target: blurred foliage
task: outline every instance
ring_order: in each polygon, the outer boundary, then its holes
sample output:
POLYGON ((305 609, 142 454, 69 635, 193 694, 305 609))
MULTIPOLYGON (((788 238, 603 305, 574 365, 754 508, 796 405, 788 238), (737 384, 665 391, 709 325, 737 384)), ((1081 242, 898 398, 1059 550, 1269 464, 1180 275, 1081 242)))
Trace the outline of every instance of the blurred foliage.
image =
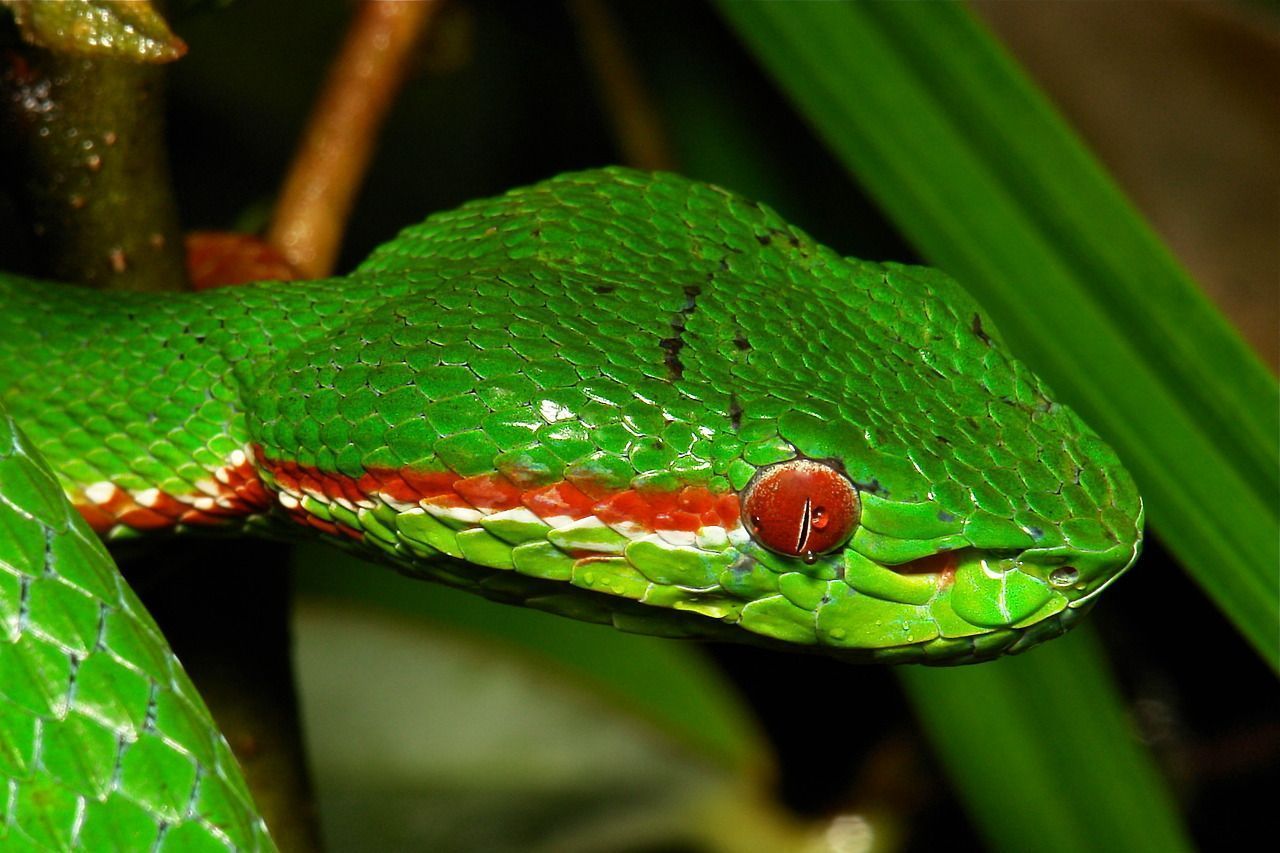
POLYGON ((760 734, 721 674, 690 646, 617 631, 607 626, 579 623, 535 610, 494 605, 472 595, 421 583, 409 584, 385 571, 371 577, 366 564, 317 545, 299 547, 295 560, 300 590, 324 597, 339 597, 477 635, 556 661, 558 667, 592 681, 599 694, 609 696, 632 715, 650 719, 667 733, 732 771, 756 777, 769 771, 760 734))
POLYGON ((334 850, 616 850, 679 847, 724 850, 816 850, 823 828, 803 825, 770 800, 762 784, 764 749, 718 674, 698 657, 657 641, 530 611, 499 608, 504 625, 490 634, 495 606, 448 589, 429 597, 405 593, 389 573, 370 577, 366 565, 331 558, 305 585, 325 588, 325 604, 307 603, 297 612, 295 656, 324 836, 334 850), (350 581, 336 578, 344 572, 363 582, 358 595, 329 598, 350 581), (352 605, 384 602, 382 610, 352 605))

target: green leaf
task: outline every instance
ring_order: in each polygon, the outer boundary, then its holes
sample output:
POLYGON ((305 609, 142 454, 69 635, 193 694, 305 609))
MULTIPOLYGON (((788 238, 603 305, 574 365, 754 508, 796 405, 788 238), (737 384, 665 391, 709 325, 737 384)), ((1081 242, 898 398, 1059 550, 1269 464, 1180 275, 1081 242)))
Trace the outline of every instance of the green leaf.
POLYGON ((1192 849, 1175 818, 1176 806, 1134 735, 1093 634, 1086 627, 1025 654, 979 666, 950 669, 903 668, 901 675, 917 711, 961 796, 994 847, 1005 850, 1066 851, 1092 850, 1173 852, 1192 849))
POLYGON ((779 4, 720 1, 719 7, 837 155, 930 261, 957 277, 996 319, 1010 345, 1115 447, 1136 477, 1155 528, 1191 574, 1272 666, 1280 668, 1280 650, 1273 641, 1280 621, 1280 460, 1280 393, 1274 380, 1187 276, 1041 94, 959 4, 847 3, 779 4))
POLYGON ((297 573, 299 588, 306 593, 377 605, 432 623, 511 644, 543 656, 589 680, 602 695, 611 695, 663 729, 726 765, 753 773, 767 772, 770 760, 758 729, 741 700, 696 646, 620 632, 610 627, 579 622, 543 612, 490 602, 473 594, 408 579, 316 544, 299 547, 294 564, 306 569, 297 573))
MULTIPOLYGON (((654 722, 635 702, 621 702, 586 679, 521 646, 445 625, 416 622, 386 612, 313 602, 299 606, 294 624, 299 691, 327 846, 334 850, 616 850, 620 849, 815 850, 828 830, 822 824, 801 824, 767 799, 763 775, 727 764, 654 722)), ((370 567, 365 575, 390 573, 370 567)))
POLYGON ((105 0, 0 0, 12 12, 24 40, 31 44, 58 52, 117 58, 140 62, 164 63, 175 60, 186 54, 186 44, 173 33, 149 0, 132 0, 128 2, 105 0))

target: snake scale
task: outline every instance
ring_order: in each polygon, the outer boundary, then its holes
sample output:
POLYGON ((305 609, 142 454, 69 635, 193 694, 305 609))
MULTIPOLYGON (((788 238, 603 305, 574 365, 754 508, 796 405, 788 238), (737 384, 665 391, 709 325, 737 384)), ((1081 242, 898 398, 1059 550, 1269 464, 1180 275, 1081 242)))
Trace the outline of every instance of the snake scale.
POLYGON ((680 177, 613 168, 565 175, 437 215, 403 232, 345 277, 156 296, 90 292, 0 274, 0 461, 0 839, 8 849, 262 849, 271 845, 226 745, 163 639, 90 530, 106 541, 154 532, 238 531, 276 537, 317 536, 413 575, 512 602, 645 633, 765 643, 859 661, 950 663, 986 660, 1061 634, 1138 555, 1142 537, 1142 499, 1112 450, 1005 348, 989 319, 957 283, 933 269, 842 258, 757 203, 680 177))

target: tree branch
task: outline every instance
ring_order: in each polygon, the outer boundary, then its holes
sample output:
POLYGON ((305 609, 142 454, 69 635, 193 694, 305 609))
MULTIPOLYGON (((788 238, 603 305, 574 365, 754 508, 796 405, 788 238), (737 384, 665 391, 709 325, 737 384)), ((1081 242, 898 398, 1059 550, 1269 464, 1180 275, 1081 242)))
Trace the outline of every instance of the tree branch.
POLYGON ((345 41, 325 83, 280 196, 267 239, 303 277, 322 277, 332 272, 348 216, 372 152, 378 130, 404 78, 412 48, 439 7, 439 0, 412 2, 362 1, 345 41))
POLYGON ((184 288, 182 247, 163 138, 162 67, 116 59, 83 57, 26 46, 7 50, 0 58, 0 129, 5 139, 6 180, 13 188, 29 225, 40 275, 107 289, 160 291, 184 288))

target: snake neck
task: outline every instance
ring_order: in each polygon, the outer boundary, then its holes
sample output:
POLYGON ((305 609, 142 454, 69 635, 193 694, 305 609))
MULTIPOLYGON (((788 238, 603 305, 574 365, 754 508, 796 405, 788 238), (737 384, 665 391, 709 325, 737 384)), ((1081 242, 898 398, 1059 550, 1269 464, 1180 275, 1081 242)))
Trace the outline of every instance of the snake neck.
POLYGON ((54 468, 73 503, 99 533, 112 537, 153 530, 238 523, 265 510, 271 502, 253 466, 241 390, 279 352, 306 339, 305 320, 322 311, 330 282, 236 288, 197 294, 105 294, 0 275, 0 396, 54 468))

